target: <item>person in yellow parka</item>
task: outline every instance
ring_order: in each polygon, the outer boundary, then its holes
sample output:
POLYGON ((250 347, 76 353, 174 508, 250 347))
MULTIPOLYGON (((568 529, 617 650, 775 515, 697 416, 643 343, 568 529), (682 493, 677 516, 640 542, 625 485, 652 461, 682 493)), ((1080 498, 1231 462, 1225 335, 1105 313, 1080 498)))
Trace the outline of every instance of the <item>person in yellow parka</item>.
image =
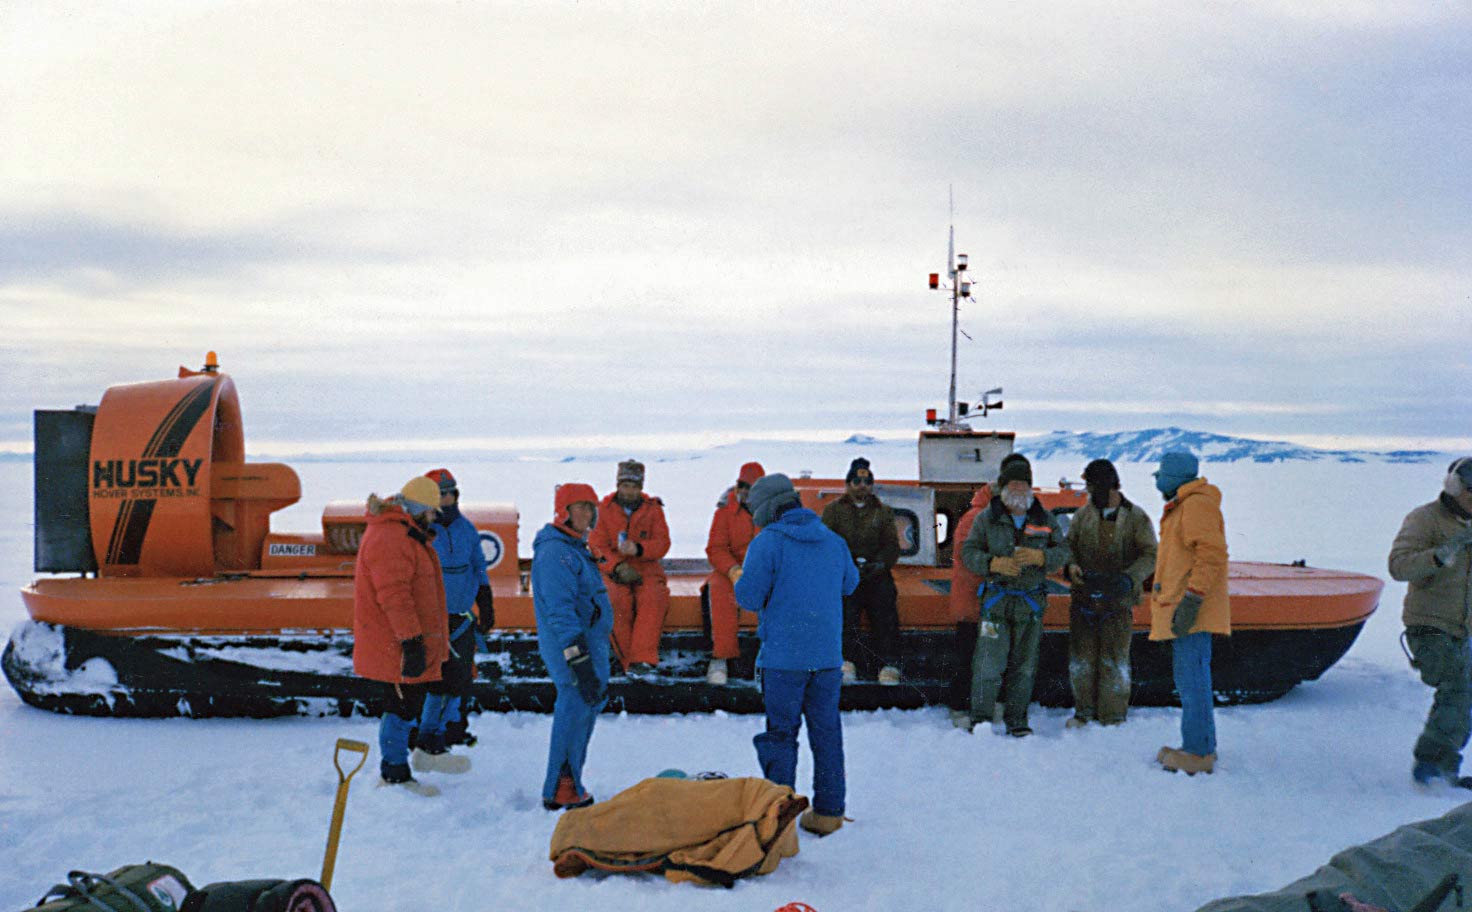
POLYGON ((1219 489, 1198 476, 1199 465, 1195 456, 1182 450, 1165 453, 1155 474, 1156 487, 1167 501, 1160 523, 1160 538, 1155 569, 1150 640, 1172 641, 1174 682, 1182 704, 1182 748, 1162 747, 1156 759, 1168 771, 1213 772, 1216 756, 1211 670, 1212 634, 1230 635, 1230 607, 1228 591, 1228 555, 1219 489))

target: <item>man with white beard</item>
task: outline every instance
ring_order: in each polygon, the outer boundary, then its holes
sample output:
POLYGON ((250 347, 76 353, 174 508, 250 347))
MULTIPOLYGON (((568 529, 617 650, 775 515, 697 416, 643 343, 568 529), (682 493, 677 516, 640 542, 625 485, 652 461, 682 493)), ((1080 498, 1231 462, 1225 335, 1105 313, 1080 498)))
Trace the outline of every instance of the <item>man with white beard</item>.
POLYGON ((1042 627, 1041 618, 1047 599, 1045 578, 1067 564, 1071 555, 1057 519, 1033 496, 1031 463, 1019 453, 1004 458, 995 488, 997 494, 976 519, 962 547, 961 558, 966 567, 984 579, 979 591, 980 621, 972 669, 970 716, 972 724, 993 722, 997 698, 1005 683, 1003 719, 1007 733, 1020 738, 1031 734, 1027 716, 1035 678, 1042 627))

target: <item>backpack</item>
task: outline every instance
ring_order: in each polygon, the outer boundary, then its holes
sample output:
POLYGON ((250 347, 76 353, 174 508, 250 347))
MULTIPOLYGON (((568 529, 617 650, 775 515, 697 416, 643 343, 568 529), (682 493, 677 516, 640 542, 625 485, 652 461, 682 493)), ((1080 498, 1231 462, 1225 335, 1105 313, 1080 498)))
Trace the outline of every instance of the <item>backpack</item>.
POLYGON ((308 879, 288 880, 269 879, 213 883, 190 893, 179 912, 335 912, 335 906, 330 896, 319 882, 308 879))
POLYGON ((68 872, 67 883, 54 886, 38 902, 34 912, 336 912, 332 899, 319 882, 307 879, 292 880, 264 879, 213 883, 197 890, 177 868, 149 861, 142 864, 124 866, 104 875, 78 871, 68 872))
POLYGON ((171 912, 180 912, 188 894, 194 890, 186 876, 177 869, 168 865, 148 861, 142 864, 126 865, 103 875, 74 870, 67 873, 67 883, 54 885, 36 904, 38 912, 171 912))

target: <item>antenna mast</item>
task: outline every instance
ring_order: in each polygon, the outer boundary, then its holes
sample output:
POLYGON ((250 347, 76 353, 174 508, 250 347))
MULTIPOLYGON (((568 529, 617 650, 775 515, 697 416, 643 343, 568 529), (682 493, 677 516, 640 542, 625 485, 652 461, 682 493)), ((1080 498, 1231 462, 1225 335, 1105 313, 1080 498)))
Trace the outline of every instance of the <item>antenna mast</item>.
MULTIPOLYGON (((952 299, 952 323, 950 377, 948 397, 948 424, 955 425, 959 418, 957 406, 956 388, 957 380, 959 294, 960 284, 957 280, 958 275, 955 256, 954 231, 954 194, 953 185, 948 188, 950 207, 950 222, 948 248, 948 275, 951 281, 952 299)), ((961 268, 965 269, 965 258, 963 254, 961 268)))
MULTIPOLYGON (((959 308, 961 300, 970 298, 972 283, 967 276, 968 258, 965 253, 957 254, 955 250, 954 211, 954 190, 950 187, 951 222, 949 231, 947 273, 952 300, 951 365, 946 419, 939 419, 935 409, 927 409, 927 424, 940 427, 947 431, 967 431, 969 427, 960 420, 973 413, 973 407, 968 403, 959 402, 956 396, 958 360, 959 308)), ((984 417, 989 410, 1002 408, 1002 401, 992 402, 991 397, 1003 393, 999 387, 986 392, 974 407, 984 417)), ((929 287, 936 290, 941 287, 939 273, 929 273, 929 287)))

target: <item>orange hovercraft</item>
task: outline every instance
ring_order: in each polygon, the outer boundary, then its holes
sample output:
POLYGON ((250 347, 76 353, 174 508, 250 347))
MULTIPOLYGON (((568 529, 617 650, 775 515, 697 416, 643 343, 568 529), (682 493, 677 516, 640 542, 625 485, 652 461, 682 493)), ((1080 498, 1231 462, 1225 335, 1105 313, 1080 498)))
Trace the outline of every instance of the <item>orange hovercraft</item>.
MULTIPOLYGON (((181 369, 175 379, 110 387, 97 407, 35 412, 35 485, 48 506, 35 512, 35 569, 47 575, 21 590, 30 619, 18 625, 0 660, 7 679, 27 704, 57 712, 125 716, 265 716, 377 714, 376 687, 351 674, 353 567, 365 520, 361 502, 328 503, 319 534, 271 533, 270 514, 300 499, 298 475, 284 464, 245 462, 241 408, 235 387, 210 354, 202 371, 181 369)), ((862 680, 842 691, 845 708, 912 707, 953 702, 970 678, 948 606, 955 524, 1013 447, 1013 433, 972 431, 959 420, 953 396, 950 417, 920 435, 918 480, 879 483, 875 493, 895 509, 903 553, 895 574, 899 595, 903 682, 893 687, 862 680)), ((1277 698, 1303 680, 1315 679, 1344 654, 1377 604, 1382 582, 1366 575, 1285 565, 1235 562, 1229 568, 1234 632, 1213 649, 1213 680, 1219 702, 1256 702, 1277 698)), ((651 675, 613 677, 609 710, 658 713, 715 710, 759 712, 763 703, 753 673, 757 647, 754 615, 742 612, 741 657, 730 661, 728 684, 707 684, 708 614, 703 587, 710 568, 704 559, 666 560, 672 597, 658 670, 651 675)), ((538 653, 527 560, 517 558, 519 513, 511 505, 466 504, 461 509, 480 532, 499 622, 477 659, 476 699, 482 709, 550 711, 556 695, 538 653)), ((1046 705, 1068 705, 1066 588, 1052 581, 1034 698, 1046 705)), ((1148 641, 1149 600, 1134 615, 1132 702, 1151 706, 1174 702, 1169 646, 1148 641)), ((804 504, 819 511, 845 489, 841 479, 795 479, 804 504)), ((1038 496, 1063 521, 1085 501, 1081 490, 1039 489, 1038 496)))

